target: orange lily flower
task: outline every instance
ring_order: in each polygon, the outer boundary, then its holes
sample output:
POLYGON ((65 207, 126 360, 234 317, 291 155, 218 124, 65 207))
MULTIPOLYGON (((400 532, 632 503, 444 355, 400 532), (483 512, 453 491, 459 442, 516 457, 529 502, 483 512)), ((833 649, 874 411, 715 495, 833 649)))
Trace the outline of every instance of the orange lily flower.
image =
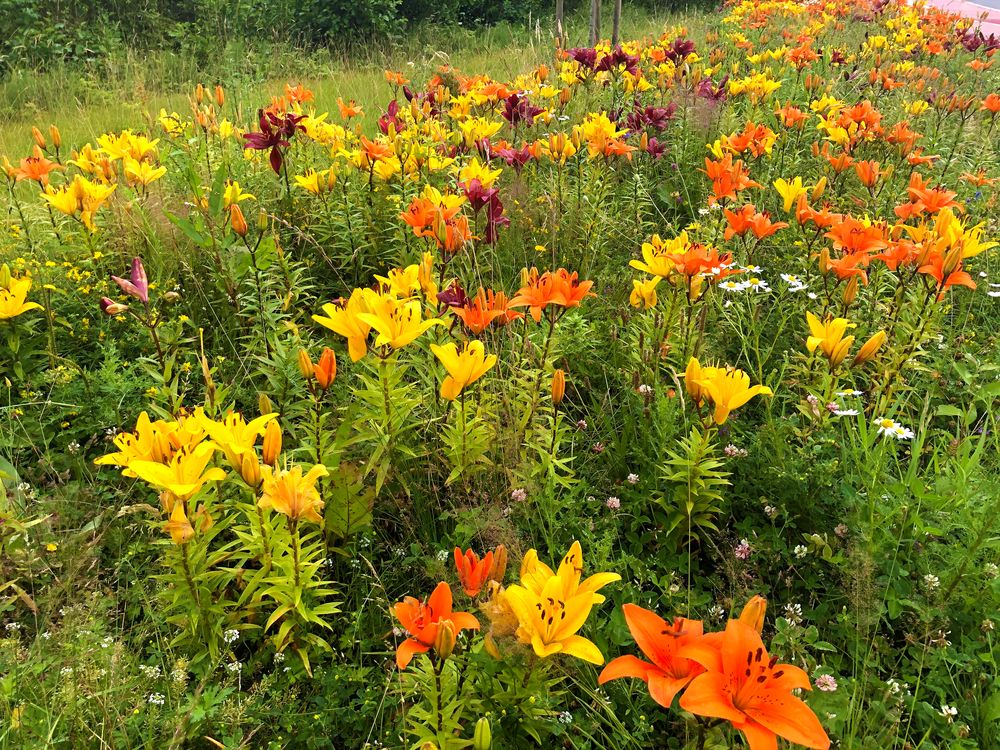
POLYGON ((19 168, 13 173, 17 181, 28 179, 33 180, 44 186, 49 185, 49 176, 52 171, 65 169, 64 167, 46 158, 36 144, 33 156, 22 159, 19 168))
POLYGON ((815 750, 827 750, 831 743, 815 714, 804 702, 790 693, 794 689, 811 689, 808 677, 802 669, 793 665, 777 663, 777 658, 769 658, 758 631, 738 620, 730 620, 720 640, 703 638, 680 649, 679 655, 703 666, 706 671, 693 679, 680 699, 680 707, 696 715, 727 720, 744 735, 750 750, 774 750, 777 746, 777 736, 815 750))
POLYGON ((533 267, 529 270, 522 270, 522 286, 511 300, 509 307, 528 307, 532 317, 536 322, 540 322, 543 310, 549 305, 556 302, 561 290, 557 288, 555 281, 549 272, 539 275, 537 268, 533 267))
POLYGON ((482 559, 471 549, 464 552, 457 546, 454 551, 455 564, 459 580, 466 594, 473 598, 479 594, 489 577, 493 564, 494 555, 492 551, 487 552, 482 559))
POLYGON ((400 670, 405 669, 416 654, 425 653, 434 646, 441 623, 449 621, 456 633, 464 629, 478 630, 480 626, 479 622, 470 612, 452 612, 453 598, 451 590, 446 582, 440 582, 427 600, 423 602, 409 596, 394 605, 394 612, 400 623, 411 636, 397 646, 396 661, 400 670))
POLYGON ((598 679, 600 686, 611 680, 627 677, 639 678, 646 683, 652 699, 665 708, 669 708, 675 696, 705 669, 700 664, 677 655, 681 649, 697 641, 704 634, 702 621, 677 618, 670 625, 653 612, 632 604, 625 604, 622 609, 629 629, 638 647, 651 662, 645 662, 632 654, 615 658, 602 671, 598 679))

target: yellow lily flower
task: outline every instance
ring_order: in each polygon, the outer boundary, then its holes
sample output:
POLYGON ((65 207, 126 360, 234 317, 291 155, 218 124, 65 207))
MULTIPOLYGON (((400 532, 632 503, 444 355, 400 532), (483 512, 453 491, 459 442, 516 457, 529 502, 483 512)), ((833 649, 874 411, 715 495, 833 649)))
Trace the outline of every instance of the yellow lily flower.
POLYGON ((697 358, 693 357, 689 361, 685 373, 685 388, 694 403, 700 406, 709 395, 707 391, 702 385, 702 381, 712 379, 720 370, 720 368, 712 367, 702 367, 697 358))
POLYGON ((475 340, 468 343, 462 352, 458 352, 456 344, 452 343, 442 346, 433 344, 429 347, 445 367, 449 374, 442 382, 440 393, 443 399, 454 400, 459 396, 464 388, 472 384, 496 364, 497 360, 496 355, 485 355, 484 346, 481 341, 475 340))
POLYGON ((642 307, 647 310, 655 306, 657 302, 657 295, 656 288, 661 279, 658 275, 652 278, 644 281, 638 280, 633 280, 633 289, 630 296, 630 304, 637 308, 642 307))
POLYGON ((123 160, 125 177, 130 185, 140 184, 147 186, 165 175, 167 171, 166 166, 155 167, 147 161, 137 161, 126 155, 123 160))
POLYGON ((362 319, 362 315, 371 311, 371 303, 378 297, 374 291, 367 289, 355 289, 346 303, 326 303, 322 309, 326 316, 312 315, 313 320, 347 339, 350 357, 355 362, 364 357, 367 351, 367 340, 372 325, 362 319))
POLYGON ((775 180, 773 184, 775 188, 784 201, 783 206, 785 212, 789 213, 798 200, 799 196, 807 192, 811 186, 804 185, 801 177, 796 177, 790 182, 784 179, 775 180))
POLYGON ((608 583, 620 580, 620 575, 613 573, 602 573, 591 576, 581 584, 583 561, 580 543, 575 541, 556 573, 538 559, 535 550, 529 550, 522 563, 521 585, 512 585, 503 592, 503 596, 518 620, 517 636, 522 643, 530 644, 537 656, 544 658, 556 653, 564 653, 597 664, 603 663, 603 656, 593 642, 576 634, 585 622, 593 606, 604 601, 604 597, 595 592, 608 583))
POLYGON ((414 264, 402 269, 391 269, 386 277, 376 275, 375 279, 383 285, 392 294, 399 298, 408 298, 421 288, 420 275, 420 266, 414 264))
POLYGON ((375 341, 375 346, 390 346, 394 349, 402 348, 413 341, 433 326, 445 324, 440 319, 434 318, 423 320, 421 303, 417 300, 399 300, 390 294, 374 295, 369 313, 358 313, 358 319, 376 331, 378 335, 375 341))
POLYGON ((10 279, 5 288, 0 288, 0 321, 10 320, 32 309, 42 309, 40 304, 33 302, 26 302, 27 295, 31 288, 32 282, 31 277, 11 278, 8 271, 2 275, 10 279))
POLYGON ((238 181, 227 181, 225 187, 223 195, 223 200, 224 208, 228 208, 233 205, 249 199, 255 199, 255 195, 243 191, 238 181))
POLYGON ((770 388, 760 385, 750 386, 750 378, 746 373, 739 369, 727 370, 719 368, 713 368, 714 372, 702 379, 699 383, 715 407, 713 418, 717 425, 723 425, 732 411, 740 407, 757 395, 774 395, 770 388))
POLYGON ((855 339, 854 336, 844 336, 848 327, 855 327, 845 318, 835 318, 822 322, 812 312, 807 312, 807 320, 811 335, 807 338, 806 345, 808 351, 813 352, 819 347, 829 360, 832 367, 838 366, 846 356, 855 339))
POLYGON ((459 174, 459 181, 468 184, 474 179, 478 179, 484 188, 490 188, 495 181, 502 173, 503 169, 491 169, 486 165, 481 164, 478 157, 474 157, 469 163, 460 169, 459 174))
POLYGON ((271 413, 260 416, 247 423, 240 412, 230 412, 219 422, 206 416, 202 410, 197 410, 196 415, 211 439, 222 449, 233 468, 238 471, 241 469, 244 453, 253 452, 257 441, 264 433, 269 423, 276 419, 277 413, 271 413))
POLYGON ((217 467, 207 468, 217 448, 213 442, 203 442, 192 448, 185 446, 176 452, 166 464, 146 460, 132 461, 128 467, 139 478, 156 487, 168 490, 181 500, 188 499, 197 493, 208 481, 220 481, 226 478, 225 470, 217 467))
POLYGON ((277 470, 267 466, 262 467, 262 493, 257 505, 264 509, 270 508, 294 520, 305 519, 321 524, 324 520, 320 514, 324 504, 315 485, 320 478, 328 475, 327 469, 321 464, 316 464, 303 476, 301 466, 295 466, 290 470, 277 470))
POLYGON ((633 268, 661 278, 669 276, 675 266, 675 261, 671 256, 675 254, 683 254, 688 244, 687 231, 683 231, 676 237, 665 241, 658 235, 653 235, 650 241, 642 244, 641 249, 643 260, 630 260, 629 265, 633 268))

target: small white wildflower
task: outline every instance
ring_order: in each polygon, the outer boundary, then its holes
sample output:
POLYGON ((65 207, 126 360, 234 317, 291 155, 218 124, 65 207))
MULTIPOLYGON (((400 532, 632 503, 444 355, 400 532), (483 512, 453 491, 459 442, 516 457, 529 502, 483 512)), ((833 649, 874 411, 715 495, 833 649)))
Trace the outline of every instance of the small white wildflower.
POLYGON ((949 724, 953 723, 954 719, 958 714, 958 709, 947 704, 943 704, 940 711, 941 715, 946 719, 949 724))
POLYGON ((804 545, 795 545, 793 552, 796 558, 801 559, 805 558, 808 553, 808 548, 804 545))
POLYGON ((816 678, 814 683, 817 689, 824 692, 833 692, 837 690, 838 686, 836 679, 831 675, 821 675, 816 678))
POLYGON ((616 510, 620 508, 621 502, 619 498, 615 496, 610 496, 606 501, 606 505, 609 509, 616 510))
POLYGON ((844 409, 838 408, 833 410, 833 414, 838 417, 851 416, 856 416, 860 414, 860 411, 856 409, 844 409))
POLYGON ((924 585, 928 590, 932 591, 937 589, 940 585, 940 581, 939 577, 933 574, 927 574, 923 576, 923 581, 924 585))
POLYGON ((634 485, 639 482, 639 475, 634 473, 630 473, 627 477, 627 483, 634 485))
POLYGON ((151 680, 159 678, 161 674, 161 668, 157 665, 150 665, 140 664, 138 668, 144 677, 151 680))
POLYGON ((650 385, 643 383, 645 384, 640 384, 638 388, 638 392, 642 395, 647 396, 653 393, 653 389, 650 385))
POLYGON ((515 502, 522 502, 526 500, 527 496, 526 490, 522 488, 517 488, 519 489, 514 489, 511 493, 511 499, 515 502))
POLYGON ((775 519, 778 515, 779 511, 775 506, 769 505, 764 505, 764 512, 771 520, 775 519))
POLYGON ((242 662, 236 661, 227 664, 226 668, 230 673, 235 674, 241 672, 243 667, 242 662))
POLYGON ((764 280, 757 277, 752 277, 746 281, 747 287, 750 291, 757 293, 765 293, 771 291, 768 283, 764 280))
POLYGON ((239 639, 239 631, 234 628, 232 629, 227 629, 223 634, 223 639, 227 644, 231 644, 239 639))
POLYGON ((567 725, 571 724, 573 720, 572 714, 568 711, 563 711, 558 715, 558 719, 560 723, 567 725))
POLYGON ((442 549, 437 552, 436 557, 439 562, 444 562, 448 560, 449 554, 447 550, 442 549))
POLYGON ((163 694, 154 692, 155 693, 150 693, 147 697, 147 702, 152 705, 160 706, 165 704, 165 698, 163 694))

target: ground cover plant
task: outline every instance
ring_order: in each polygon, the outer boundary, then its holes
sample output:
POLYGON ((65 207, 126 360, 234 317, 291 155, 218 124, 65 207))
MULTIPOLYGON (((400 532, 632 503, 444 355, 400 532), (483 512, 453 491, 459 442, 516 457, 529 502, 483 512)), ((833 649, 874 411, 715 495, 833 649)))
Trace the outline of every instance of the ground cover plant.
POLYGON ((504 79, 444 63, 387 67, 376 90, 320 106, 313 81, 291 80, 272 96, 210 80, 129 124, 88 136, 74 123, 38 122, 21 149, 4 158, 6 216, 0 247, 0 366, 4 391, 0 499, 0 745, 13 748, 698 748, 997 748, 1000 711, 994 633, 999 601, 997 419, 1000 274, 995 270, 1000 44, 955 15, 900 3, 738 1, 685 27, 674 22, 616 46, 545 48, 504 79))

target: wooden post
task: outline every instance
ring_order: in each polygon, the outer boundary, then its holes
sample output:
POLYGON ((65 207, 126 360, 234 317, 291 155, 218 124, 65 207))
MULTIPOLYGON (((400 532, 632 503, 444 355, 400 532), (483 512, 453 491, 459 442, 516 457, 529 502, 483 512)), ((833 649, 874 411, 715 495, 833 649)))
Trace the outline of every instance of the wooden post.
POLYGON ((620 37, 620 27, 622 7, 622 0, 615 0, 613 16, 613 25, 611 43, 612 48, 614 48, 618 45, 620 37))
POLYGON ((601 0, 591 0, 591 15, 590 42, 591 47, 595 46, 600 41, 601 29, 601 0))
POLYGON ((564 22, 564 0, 556 0, 555 18, 556 24, 556 33, 558 46, 560 49, 564 49, 567 43, 564 22))

